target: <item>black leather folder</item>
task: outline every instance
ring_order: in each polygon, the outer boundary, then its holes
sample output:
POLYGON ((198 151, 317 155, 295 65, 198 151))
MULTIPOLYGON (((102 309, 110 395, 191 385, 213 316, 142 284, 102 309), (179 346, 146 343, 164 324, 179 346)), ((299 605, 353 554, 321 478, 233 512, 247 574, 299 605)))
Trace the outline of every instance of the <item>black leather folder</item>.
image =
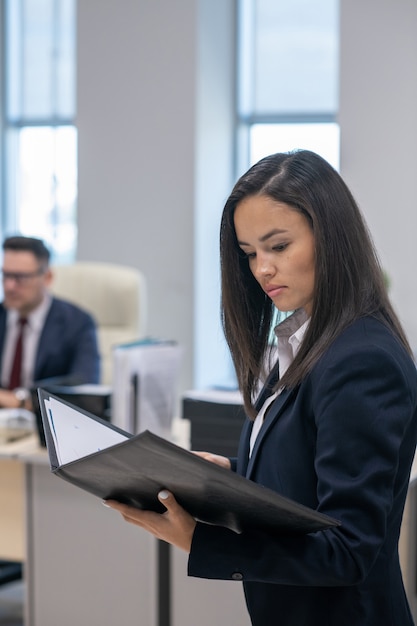
MULTIPOLYGON (((115 499, 139 508, 161 512, 165 510, 156 495, 163 488, 170 490, 185 509, 198 520, 208 523, 223 526, 240 533, 247 529, 262 529, 272 534, 301 534, 323 530, 340 524, 337 520, 284 497, 273 491, 204 459, 148 431, 132 436, 111 424, 51 394, 41 388, 38 393, 52 472, 61 478, 102 499, 115 499), (64 464, 60 465, 45 402, 52 398, 55 402, 54 406, 66 405, 81 415, 97 422, 105 429, 109 428, 126 437, 120 442, 64 464)), ((60 416, 54 415, 54 421, 60 416)))

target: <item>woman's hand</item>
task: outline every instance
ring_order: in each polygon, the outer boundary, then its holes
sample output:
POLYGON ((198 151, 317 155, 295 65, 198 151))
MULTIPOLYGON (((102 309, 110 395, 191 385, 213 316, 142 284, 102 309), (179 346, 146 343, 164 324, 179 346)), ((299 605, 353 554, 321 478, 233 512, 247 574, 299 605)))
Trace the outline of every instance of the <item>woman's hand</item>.
POLYGON ((226 469, 231 469, 230 459, 226 457, 219 455, 207 452, 201 451, 191 451, 196 455, 220 466, 226 469))
POLYGON ((120 512, 124 519, 128 522, 138 526, 153 534, 156 538, 161 539, 189 553, 190 552, 192 539, 196 523, 195 519, 184 510, 176 501, 174 497, 170 492, 163 490, 158 495, 159 501, 168 509, 162 514, 151 511, 142 510, 111 500, 104 501, 103 504, 120 512))

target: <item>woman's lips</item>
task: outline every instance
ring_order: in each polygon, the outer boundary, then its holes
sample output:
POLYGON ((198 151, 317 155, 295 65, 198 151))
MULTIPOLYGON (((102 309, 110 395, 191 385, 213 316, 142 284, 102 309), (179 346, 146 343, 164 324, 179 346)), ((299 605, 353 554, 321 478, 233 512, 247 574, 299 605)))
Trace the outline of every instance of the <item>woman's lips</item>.
POLYGON ((281 294, 286 287, 284 286, 277 286, 273 285, 275 286, 268 286, 268 287, 264 289, 268 296, 272 299, 277 296, 281 294))

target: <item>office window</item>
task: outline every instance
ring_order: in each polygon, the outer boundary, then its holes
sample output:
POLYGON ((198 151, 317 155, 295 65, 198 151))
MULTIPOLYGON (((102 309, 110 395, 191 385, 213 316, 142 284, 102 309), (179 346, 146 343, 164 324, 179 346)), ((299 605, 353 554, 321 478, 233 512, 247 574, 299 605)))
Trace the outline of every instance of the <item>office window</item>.
POLYGON ((43 238, 51 248, 55 263, 74 260, 76 248, 77 152, 77 136, 74 124, 76 100, 75 93, 75 24, 76 0, 2 0, 2 57, 3 77, 2 142, 3 164, 2 223, 4 235, 18 232, 43 238))
MULTIPOLYGON (((303 148, 317 151, 338 169, 339 163, 339 129, 337 123, 338 99, 338 0, 237 0, 235 55, 236 53, 235 137, 235 179, 262 157, 275 152, 303 148)), ((218 339, 220 332, 213 329, 209 317, 213 316, 211 302, 206 301, 206 286, 213 281, 213 273, 219 269, 207 254, 199 264, 199 282, 196 288, 204 287, 199 306, 199 350, 196 358, 197 386, 221 386, 231 388, 236 386, 235 374, 227 349, 218 339)), ((208 242, 199 242, 200 259, 208 248, 208 242)), ((218 221, 216 221, 215 235, 217 244, 218 221)), ((212 220, 218 219, 210 207, 212 220)), ((206 225, 204 239, 210 231, 206 225)), ((214 243, 212 249, 218 251, 214 243)))
POLYGON ((311 149, 319 153, 338 169, 339 163, 339 129, 336 121, 338 108, 338 0, 239 0, 238 26, 237 169, 240 174, 251 164, 270 153, 301 148, 311 149))

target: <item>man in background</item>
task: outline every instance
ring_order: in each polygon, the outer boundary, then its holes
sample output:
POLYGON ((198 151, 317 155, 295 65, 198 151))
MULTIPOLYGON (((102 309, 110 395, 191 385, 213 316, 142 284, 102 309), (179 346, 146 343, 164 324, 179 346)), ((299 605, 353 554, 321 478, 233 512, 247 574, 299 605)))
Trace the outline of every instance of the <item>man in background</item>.
POLYGON ((69 302, 53 297, 48 289, 54 277, 49 266, 50 254, 42 240, 30 237, 14 236, 6 239, 3 244, 3 261, 2 276, 4 299, 0 306, 0 407, 15 408, 20 407, 31 408, 30 389, 35 381, 53 378, 70 379, 74 384, 99 383, 100 363, 95 322, 90 314, 69 302))

